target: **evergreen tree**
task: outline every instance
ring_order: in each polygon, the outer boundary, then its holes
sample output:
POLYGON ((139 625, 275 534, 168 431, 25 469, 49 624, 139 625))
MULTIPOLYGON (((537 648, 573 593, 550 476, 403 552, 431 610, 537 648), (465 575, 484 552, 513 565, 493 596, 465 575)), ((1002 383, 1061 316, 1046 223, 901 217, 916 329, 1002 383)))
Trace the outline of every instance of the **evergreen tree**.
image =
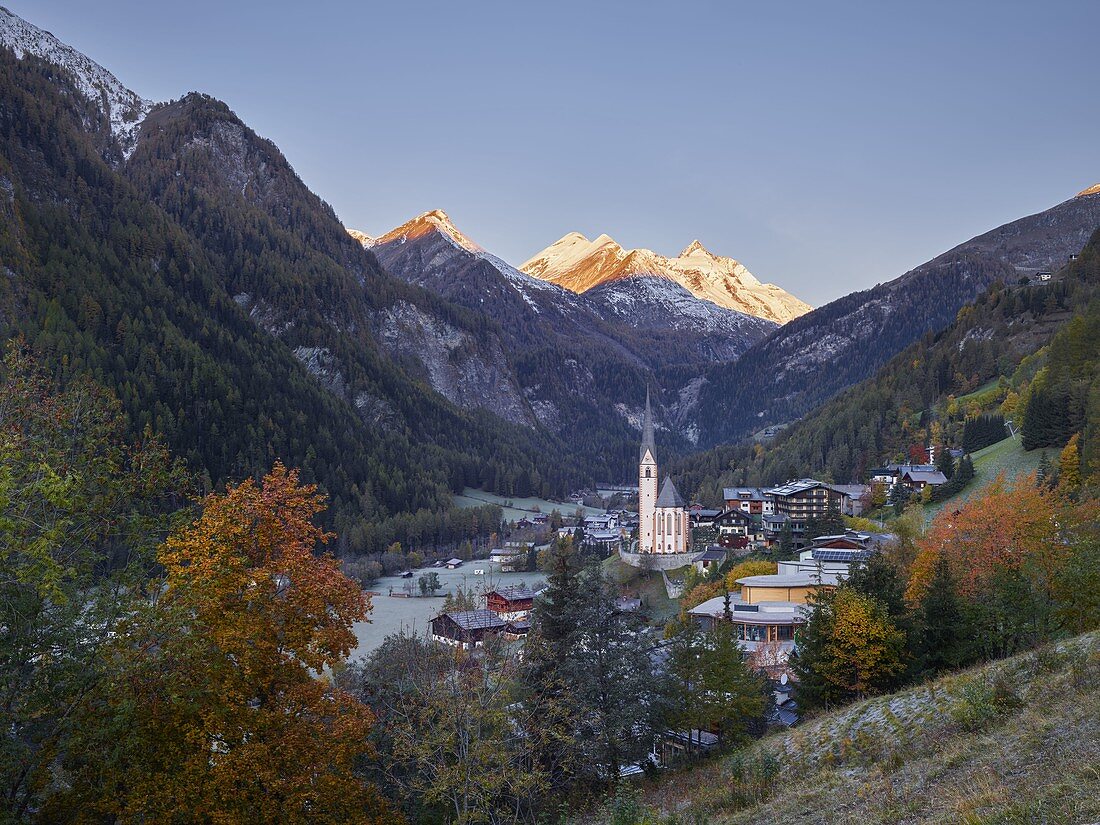
POLYGON ((764 679, 749 669, 735 634, 732 620, 722 617, 704 637, 701 661, 702 712, 709 724, 717 728, 724 749, 736 744, 754 730, 760 728, 767 702, 764 679))
POLYGON ((955 461, 948 447, 943 446, 936 458, 936 468, 949 480, 953 478, 955 474, 955 461))
POLYGON ((946 557, 941 556, 937 561, 929 588, 921 602, 919 610, 920 620, 918 654, 921 669, 930 673, 937 673, 960 666, 967 659, 965 650, 967 635, 963 606, 956 592, 954 579, 946 557))

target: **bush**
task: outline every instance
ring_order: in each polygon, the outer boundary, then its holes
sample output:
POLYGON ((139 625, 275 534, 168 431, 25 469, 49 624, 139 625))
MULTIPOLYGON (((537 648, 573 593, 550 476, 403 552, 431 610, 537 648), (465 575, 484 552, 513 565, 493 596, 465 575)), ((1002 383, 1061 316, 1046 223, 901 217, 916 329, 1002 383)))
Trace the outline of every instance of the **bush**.
POLYGON ((985 729, 1004 714, 1021 706, 1023 702, 1008 677, 1002 673, 989 682, 977 678, 969 679, 964 683, 961 692, 960 701, 951 711, 952 720, 963 730, 972 732, 985 729))
POLYGON ((724 805, 734 809, 744 808, 764 802, 771 794, 781 767, 779 760, 769 752, 747 755, 743 752, 733 755, 728 764, 729 772, 722 801, 724 805))

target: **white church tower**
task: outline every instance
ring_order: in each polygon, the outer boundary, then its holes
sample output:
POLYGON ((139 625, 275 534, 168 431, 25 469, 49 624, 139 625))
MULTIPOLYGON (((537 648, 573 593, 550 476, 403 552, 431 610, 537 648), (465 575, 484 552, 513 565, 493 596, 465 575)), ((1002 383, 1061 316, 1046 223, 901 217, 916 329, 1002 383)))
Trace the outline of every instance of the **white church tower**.
POLYGON ((639 466, 639 538, 638 553, 655 553, 655 522, 654 518, 658 488, 658 470, 655 452, 653 421, 648 388, 647 387, 646 404, 643 422, 639 466))
POLYGON ((666 477, 658 494, 658 470, 654 439, 654 428, 649 393, 647 388, 646 405, 643 423, 639 465, 639 539, 638 552, 663 554, 686 553, 691 545, 689 519, 684 502, 670 477, 666 477))

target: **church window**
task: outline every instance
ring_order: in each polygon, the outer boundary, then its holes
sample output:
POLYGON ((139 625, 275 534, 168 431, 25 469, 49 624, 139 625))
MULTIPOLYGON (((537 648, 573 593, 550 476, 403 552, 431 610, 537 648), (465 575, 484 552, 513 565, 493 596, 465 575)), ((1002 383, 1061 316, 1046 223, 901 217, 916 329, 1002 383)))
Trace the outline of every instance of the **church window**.
POLYGON ((647 467, 645 471, 645 477, 647 478, 651 478, 651 468, 647 467))

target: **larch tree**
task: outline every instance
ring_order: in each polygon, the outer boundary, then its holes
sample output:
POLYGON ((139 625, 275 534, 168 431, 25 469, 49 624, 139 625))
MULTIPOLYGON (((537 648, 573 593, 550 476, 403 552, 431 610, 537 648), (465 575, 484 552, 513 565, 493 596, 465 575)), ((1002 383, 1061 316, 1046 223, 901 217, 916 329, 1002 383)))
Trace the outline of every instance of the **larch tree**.
POLYGON ((124 741, 85 741, 85 751, 103 753, 103 762, 90 761, 73 782, 72 801, 91 814, 124 820, 280 823, 331 822, 371 823, 391 821, 378 793, 356 773, 356 761, 367 753, 373 718, 367 707, 320 676, 342 662, 356 642, 351 624, 364 619, 370 606, 360 588, 342 574, 333 556, 315 552, 331 537, 312 523, 325 504, 312 485, 300 485, 297 473, 278 465, 259 483, 249 480, 203 500, 200 518, 170 536, 157 555, 166 573, 149 609, 137 613, 113 647, 113 689, 85 715, 127 729, 124 741))

